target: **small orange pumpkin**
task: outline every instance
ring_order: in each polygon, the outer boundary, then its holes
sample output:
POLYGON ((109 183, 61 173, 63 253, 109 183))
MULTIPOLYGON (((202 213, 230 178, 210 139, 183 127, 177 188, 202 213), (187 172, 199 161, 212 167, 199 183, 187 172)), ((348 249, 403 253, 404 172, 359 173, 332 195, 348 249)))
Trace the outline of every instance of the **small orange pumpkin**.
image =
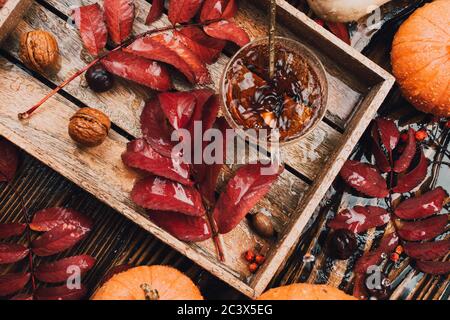
POLYGON ((436 0, 415 11, 402 25, 394 38, 391 55, 393 72, 406 99, 418 109, 436 116, 449 117, 450 111, 450 0, 436 0))
POLYGON ((176 269, 165 266, 142 266, 136 267, 115 275, 100 288, 96 292, 91 299, 94 300, 204 300, 199 290, 192 280, 176 269))
POLYGON ((325 285, 318 285, 301 283, 297 283, 272 289, 269 290, 260 296, 257 300, 357 300, 356 298, 345 293, 334 287, 329 286, 325 285))

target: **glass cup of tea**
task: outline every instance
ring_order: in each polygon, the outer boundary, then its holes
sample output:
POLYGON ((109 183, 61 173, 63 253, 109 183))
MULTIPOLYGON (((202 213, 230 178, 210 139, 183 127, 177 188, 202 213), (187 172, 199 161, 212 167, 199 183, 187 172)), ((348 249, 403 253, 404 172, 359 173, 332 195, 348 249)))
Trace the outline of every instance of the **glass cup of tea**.
POLYGON ((254 135, 245 133, 264 130, 268 144, 277 143, 283 145, 298 141, 314 130, 326 113, 328 96, 328 83, 324 67, 316 55, 303 45, 294 40, 282 37, 276 37, 275 50, 275 65, 273 77, 269 77, 269 37, 256 39, 240 49, 231 59, 227 65, 223 74, 220 85, 220 98, 222 103, 223 113, 229 125, 251 142, 258 143, 258 137, 255 142, 254 135))

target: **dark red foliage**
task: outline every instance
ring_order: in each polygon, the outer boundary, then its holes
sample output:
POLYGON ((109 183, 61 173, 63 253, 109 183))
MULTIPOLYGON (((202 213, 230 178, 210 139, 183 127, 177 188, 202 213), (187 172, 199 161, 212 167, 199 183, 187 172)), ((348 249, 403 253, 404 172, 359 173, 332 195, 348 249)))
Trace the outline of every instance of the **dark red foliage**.
POLYGON ((192 242, 200 242, 211 238, 211 234, 209 226, 204 217, 198 217, 188 216, 180 213, 164 211, 148 211, 149 219, 157 225, 181 241, 192 242))
POLYGON ((428 160, 425 156, 422 149, 420 152, 420 157, 418 165, 412 170, 403 176, 399 177, 396 187, 393 188, 393 192, 398 193, 405 193, 410 191, 422 183, 425 178, 427 174, 428 164, 428 160))
POLYGON ((104 4, 105 18, 110 37, 115 44, 119 44, 123 41, 127 39, 130 35, 132 31, 135 14, 135 6, 133 0, 104 0, 104 4))
POLYGON ((183 28, 175 33, 176 37, 187 47, 193 51, 202 61, 208 64, 211 64, 217 61, 220 55, 226 44, 226 41, 210 37, 203 30, 198 27, 194 26, 188 26, 183 28))
POLYGON ((178 54, 163 43, 158 42, 151 37, 139 38, 123 50, 145 58, 163 62, 173 66, 185 76, 189 82, 196 84, 196 79, 194 74, 187 62, 182 59, 178 54))
POLYGON ((396 233, 390 233, 384 237, 381 241, 379 246, 374 250, 363 255, 357 262, 354 269, 356 273, 365 274, 369 267, 378 265, 383 259, 383 254, 387 255, 394 251, 397 246, 399 242, 399 239, 396 233))
POLYGON ((203 0, 170 0, 169 5, 168 14, 170 22, 173 24, 189 22, 196 14, 199 10, 203 0))
POLYGON ((388 157, 383 150, 383 149, 380 142, 380 136, 378 128, 378 127, 375 122, 371 130, 371 136, 373 140, 372 148, 372 152, 375 158, 377 166, 382 172, 389 172, 392 170, 388 157))
POLYGON ((282 167, 269 169, 269 167, 261 164, 249 164, 240 168, 236 171, 235 175, 228 183, 225 189, 220 196, 215 208, 213 215, 214 219, 217 223, 218 231, 222 234, 228 233, 236 227, 246 215, 269 191, 271 187, 283 170, 282 167), (271 170, 269 172, 263 172, 271 170))
POLYGON ((94 56, 98 56, 105 47, 107 40, 108 34, 106 25, 104 21, 104 16, 101 7, 96 2, 95 4, 84 6, 74 9, 72 16, 80 32, 81 38, 86 49, 94 56))
POLYGON ((415 242, 411 242, 404 244, 405 253, 410 257, 414 259, 428 261, 438 259, 443 257, 449 253, 450 249, 450 240, 442 240, 442 241, 419 243, 415 242))
POLYGON ((0 239, 5 239, 14 236, 22 235, 26 228, 26 224, 18 223, 11 223, 7 224, 0 224, 0 239))
POLYGON ((11 273, 0 276, 0 296, 2 297, 10 295, 15 293, 23 289, 29 281, 31 276, 29 273, 11 273))
POLYGON ((172 155, 172 151, 175 144, 171 140, 171 136, 173 129, 168 124, 165 118, 165 116, 160 106, 158 99, 152 99, 145 106, 141 115, 141 128, 143 136, 153 149, 162 155, 169 158, 176 158, 181 155, 172 155))
POLYGON ((450 261, 416 261, 416 268, 425 273, 435 275, 444 275, 450 273, 450 261))
POLYGON ((233 17, 236 13, 238 9, 237 4, 235 0, 205 0, 201 12, 200 17, 200 21, 204 22, 213 20, 224 19, 229 19, 233 17))
POLYGON ((34 300, 33 297, 33 295, 27 294, 20 294, 16 295, 9 300, 16 301, 28 301, 26 300, 30 301, 34 300))
POLYGON ((356 206, 352 209, 346 209, 342 211, 332 220, 328 224, 329 227, 333 229, 346 229, 355 233, 358 233, 366 231, 371 228, 380 226, 384 225, 390 221, 390 216, 388 212, 384 209, 379 207, 371 206, 361 207, 363 206, 356 206))
POLYGON ((241 47, 245 45, 251 41, 248 35, 245 30, 240 27, 234 22, 230 20, 220 20, 222 21, 215 22, 208 25, 203 28, 206 34, 212 37, 233 42, 241 47))
POLYGON ((350 45, 351 43, 349 32, 346 24, 344 23, 335 22, 327 21, 325 23, 328 29, 341 40, 350 45))
POLYGON ((152 23, 161 18, 164 8, 164 0, 153 0, 152 3, 148 16, 147 16, 145 24, 148 25, 152 24, 152 23))
POLYGON ((181 184, 158 177, 148 177, 136 183, 131 193, 132 200, 138 205, 144 208, 152 210, 171 211, 177 212, 193 216, 202 216, 205 214, 205 210, 203 206, 201 196, 197 190, 191 187, 181 185, 181 184))
POLYGON ((36 300, 80 300, 85 297, 87 293, 87 289, 83 285, 78 289, 69 289, 66 283, 64 285, 56 287, 41 287, 37 289, 34 296, 36 300))
POLYGON ((394 168, 394 172, 399 173, 401 173, 407 170, 411 164, 412 161, 416 152, 417 142, 416 144, 415 132, 411 127, 408 131, 408 140, 407 138, 406 144, 402 153, 399 158, 395 161, 394 168))
POLYGON ((61 224, 53 228, 42 235, 36 239, 32 241, 32 252, 38 256, 48 256, 56 254, 66 250, 70 248, 83 239, 84 239, 90 230, 89 228, 84 228, 76 225, 68 224, 61 224))
POLYGON ((195 108, 196 104, 196 97, 192 93, 188 92, 169 92, 165 93, 162 93, 157 96, 159 100, 161 108, 174 129, 185 128, 189 122, 191 118, 195 108))
POLYGON ((146 171, 146 172, 172 180, 189 186, 193 186, 193 181, 189 178, 190 174, 190 169, 189 165, 182 163, 180 159, 176 157, 172 158, 164 157, 154 150, 143 138, 129 142, 127 145, 127 151, 122 154, 122 159, 125 164, 130 167, 146 171))
POLYGON ((368 196, 379 198, 383 198, 388 196, 389 192, 386 185, 386 182, 375 167, 369 164, 361 163, 357 161, 349 160, 344 164, 340 172, 340 175, 348 185, 352 187, 358 191, 368 196))
POLYGON ((395 213, 399 218, 406 219, 414 219, 425 218, 430 216, 442 210, 445 198, 447 197, 446 193, 442 187, 439 187, 422 195, 417 197, 413 197, 403 202, 395 209, 395 213))
POLYGON ((68 277, 72 274, 73 270, 68 269, 74 267, 78 267, 82 275, 89 271, 94 266, 96 261, 93 257, 86 255, 81 255, 62 259, 54 262, 48 263, 42 263, 35 269, 34 274, 37 279, 44 282, 51 283, 58 283, 67 281, 68 277))
POLYGON ((189 125, 188 128, 192 137, 194 137, 194 125, 196 121, 201 121, 202 129, 204 125, 207 125, 206 122, 208 119, 213 118, 215 110, 209 111, 209 107, 210 103, 209 102, 214 95, 214 91, 210 89, 201 89, 197 90, 190 91, 196 98, 197 103, 189 125))
POLYGON ((0 265, 4 264, 8 264, 17 262, 23 259, 28 255, 29 251, 29 249, 22 245, 18 244, 12 244, 0 243, 0 265))
POLYGON ((18 165, 19 158, 18 154, 18 150, 13 144, 6 140, 0 137, 0 182, 7 182, 13 179, 17 169, 18 165))
POLYGON ((448 219, 448 217, 445 213, 445 215, 439 215, 434 217, 419 221, 407 222, 402 221, 397 223, 397 229, 399 236, 403 239, 407 241, 417 241, 430 240, 434 238, 445 231, 448 219))
POLYGON ((376 126, 378 130, 379 135, 381 142, 386 149, 388 153, 391 153, 397 146, 400 139, 400 133, 394 121, 390 119, 381 118, 377 118, 375 121, 376 126))
POLYGON ((92 220, 86 216, 72 209, 66 208, 55 207, 51 208, 44 209, 35 213, 32 221, 29 227, 33 230, 42 232, 49 231, 55 227, 60 225, 69 224, 77 226, 84 229, 92 229, 92 220))
POLYGON ((102 61, 103 66, 110 72, 125 79, 130 80, 158 91, 166 91, 172 88, 172 84, 169 72, 166 67, 155 61, 153 61, 121 51, 111 52, 106 58, 105 57, 102 61))

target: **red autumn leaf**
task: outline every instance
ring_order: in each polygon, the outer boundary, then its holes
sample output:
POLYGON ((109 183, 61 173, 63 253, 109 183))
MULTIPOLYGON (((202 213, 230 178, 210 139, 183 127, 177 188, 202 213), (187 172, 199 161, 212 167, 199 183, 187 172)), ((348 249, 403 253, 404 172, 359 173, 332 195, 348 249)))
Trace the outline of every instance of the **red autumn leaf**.
POLYGON ((211 64, 217 61, 226 44, 226 41, 210 37, 201 29, 197 27, 193 26, 188 26, 183 28, 175 33, 176 37, 187 47, 193 51, 202 61, 208 64, 211 64))
POLYGON ((0 182, 6 182, 11 181, 14 177, 18 167, 19 156, 18 155, 18 150, 13 144, 6 140, 0 137, 0 182))
POLYGON ((210 101, 214 94, 214 91, 210 89, 201 89, 197 90, 190 91, 196 98, 197 103, 189 125, 188 130, 190 131, 191 137, 194 137, 194 126, 195 122, 201 121, 202 129, 209 117, 212 117, 216 118, 217 114, 214 115, 215 110, 211 110, 214 112, 209 112, 209 107, 210 101))
POLYGON ((342 23, 327 21, 325 23, 329 30, 340 39, 346 43, 350 45, 351 43, 349 32, 346 24, 342 23))
POLYGON ((354 269, 356 273, 365 274, 370 267, 378 265, 383 259, 383 254, 387 255, 393 251, 394 251, 398 244, 399 239, 396 233, 391 233, 385 236, 381 241, 379 246, 374 250, 363 255, 357 262, 354 269))
POLYGON ((94 266, 96 261, 93 257, 86 255, 81 255, 62 259, 54 262, 48 263, 42 263, 36 268, 34 273, 36 278, 42 282, 53 283, 66 282, 69 276, 73 274, 74 269, 70 268, 77 267, 81 275, 83 275, 90 270, 94 266))
POLYGON ((332 220, 328 224, 329 227, 333 229, 346 229, 355 233, 358 233, 366 231, 371 228, 378 227, 387 224, 390 220, 390 216, 388 212, 384 209, 379 207, 371 206, 361 207, 363 206, 356 206, 351 209, 346 209, 342 211, 332 220))
POLYGON ((205 0, 201 12, 200 17, 200 21, 203 22, 214 20, 223 19, 229 19, 233 17, 236 13, 238 9, 237 4, 235 0, 205 0))
POLYGON ((358 162, 359 161, 348 160, 344 165, 340 171, 340 175, 348 185, 360 192, 368 196, 374 197, 381 198, 388 196, 389 192, 386 185, 386 182, 375 167, 371 165, 358 162))
POLYGON ((14 236, 22 235, 26 228, 26 224, 18 223, 11 223, 7 224, 0 224, 0 239, 5 239, 14 236))
MULTIPOLYGON (((217 162, 219 163, 195 165, 196 175, 195 177, 201 193, 204 198, 209 204, 211 207, 215 202, 215 194, 217 183, 218 178, 222 168, 225 163, 226 157, 226 140, 225 138, 222 146, 222 150, 217 150, 217 152, 221 152, 221 154, 215 154, 216 157, 222 161, 217 162)), ((223 137, 227 136, 226 135, 226 130, 228 127, 226 120, 222 117, 217 120, 216 126, 222 133, 223 137)))
POLYGON ((196 103, 196 97, 192 93, 188 92, 168 92, 166 93, 162 93, 157 96, 159 100, 161 108, 165 114, 167 119, 176 130, 183 128, 188 124, 194 111, 196 103))
POLYGON ((164 44, 156 41, 150 37, 145 37, 135 40, 134 42, 124 49, 124 51, 149 59, 163 62, 173 66, 185 76, 189 82, 196 83, 196 79, 194 74, 191 68, 186 61, 185 61, 174 51, 164 44))
POLYGON ((117 51, 111 53, 101 61, 105 68, 110 72, 125 79, 130 80, 158 91, 166 91, 172 88, 172 84, 169 72, 166 67, 155 61, 153 61, 140 57, 121 51, 117 51))
POLYGON ((416 267, 421 271, 427 274, 438 275, 444 275, 450 273, 450 261, 416 261, 416 267))
POLYGON ((105 47, 108 34, 102 10, 98 3, 85 6, 74 9, 72 16, 80 32, 81 38, 86 49, 94 56, 98 56, 105 47))
POLYGON ((415 242, 409 242, 404 245, 404 249, 406 254, 410 257, 414 259, 427 261, 439 259, 447 255, 450 250, 450 240, 442 240, 442 241, 419 243, 415 242))
POLYGON ((439 215, 434 217, 419 221, 407 222, 402 221, 397 223, 397 230, 400 237, 405 240, 410 241, 417 241, 430 240, 434 238, 445 231, 448 219, 447 215, 439 215))
POLYGON ((425 156, 422 149, 420 152, 420 159, 418 165, 412 170, 408 173, 398 179, 397 185, 392 190, 396 193, 404 193, 408 192, 412 190, 419 185, 425 178, 427 174, 428 166, 428 160, 425 156))
POLYGON ((171 140, 171 135, 173 130, 167 123, 163 112, 160 106, 158 99, 152 99, 145 106, 141 115, 141 129, 144 137, 151 147, 163 156, 170 158, 176 158, 180 155, 172 155, 172 151, 175 144, 171 140))
POLYGON ((133 26, 134 19, 135 15, 135 6, 133 0, 104 0, 105 21, 108 29, 111 40, 116 44, 120 44, 130 36, 133 26))
POLYGON ((0 296, 2 297, 10 295, 15 293, 23 289, 26 285, 30 279, 30 274, 28 273, 11 273, 0 276, 0 296))
POLYGON ((394 172, 399 173, 406 171, 409 167, 410 166, 416 152, 416 147, 417 145, 414 131, 411 127, 408 131, 408 138, 404 150, 399 158, 395 161, 394 168, 394 172))
POLYGON ((145 140, 141 138, 128 143, 126 152, 122 154, 122 160, 127 166, 145 171, 155 175, 163 177, 189 186, 193 186, 193 181, 189 179, 190 173, 190 167, 186 164, 181 162, 181 160, 176 157, 170 158, 162 156, 151 147, 145 140))
POLYGON ((86 296, 87 292, 86 286, 81 285, 80 289, 72 289, 68 288, 67 284, 61 286, 55 287, 41 287, 37 289, 34 295, 36 300, 80 300, 86 296))
POLYGON ((69 224, 81 227, 81 228, 92 229, 92 220, 88 217, 72 209, 66 208, 55 207, 51 208, 44 209, 35 213, 32 221, 30 225, 30 229, 41 232, 49 231, 55 227, 65 224, 69 224))
POLYGON ((132 200, 138 205, 144 208, 152 210, 171 211, 177 212, 192 216, 202 216, 205 214, 205 210, 203 206, 201 196, 197 190, 192 187, 184 186, 178 183, 174 182, 158 177, 148 177, 136 183, 131 193, 132 200))
POLYGON ((27 294, 19 294, 15 296, 10 299, 10 300, 15 301, 30 301, 34 300, 33 297, 33 295, 27 294))
POLYGON ((157 20, 160 19, 163 13, 164 7, 164 0, 153 0, 152 3, 148 16, 147 16, 145 24, 148 25, 150 25, 157 20))
POLYGON ((0 243, 0 265, 4 264, 8 264, 17 262, 23 259, 28 255, 29 251, 29 249, 22 245, 16 244, 10 244, 0 243))
POLYGON ((373 140, 372 148, 372 152, 375 158, 377 166, 382 172, 391 172, 392 169, 387 156, 383 150, 383 149, 380 143, 380 136, 378 128, 375 122, 371 130, 371 136, 373 140))
POLYGON ((234 22, 230 20, 222 20, 217 22, 212 23, 203 27, 205 33, 212 37, 233 42, 241 47, 245 45, 251 41, 248 35, 245 30, 240 27, 234 22))
POLYGON ((203 0, 171 0, 169 3, 168 14, 170 22, 173 24, 189 22, 196 14, 200 8, 201 4, 202 4, 203 0))
POLYGON ((368 295, 367 290, 365 283, 366 279, 366 274, 356 273, 355 276, 353 292, 353 296, 360 300, 362 300, 367 299, 368 295))
POLYGON ((84 239, 90 230, 89 228, 85 228, 78 226, 74 225, 70 224, 62 224, 57 226, 46 232, 42 235, 36 239, 32 241, 32 252, 38 256, 48 256, 56 254, 66 250, 70 248, 83 239, 84 239))
POLYGON ((405 219, 414 219, 425 218, 430 216, 442 210, 445 198, 447 197, 446 193, 442 187, 439 187, 422 195, 418 197, 413 197, 407 200, 402 202, 395 210, 395 214, 400 218, 405 219))
POLYGON ((375 119, 375 124, 379 134, 380 139, 383 145, 390 154, 395 148, 398 144, 400 137, 400 133, 394 121, 390 119, 380 118, 375 119))
POLYGON ((215 208, 213 215, 218 227, 218 231, 222 234, 228 233, 236 227, 246 215, 269 191, 271 187, 283 170, 282 167, 269 169, 269 167, 261 164, 249 164, 238 169, 235 175, 228 183, 225 189, 220 196, 215 208), (263 172, 266 170, 271 172, 263 172))
POLYGON ((197 217, 189 216, 179 213, 174 212, 152 211, 148 211, 149 219, 158 226, 166 231, 181 241, 192 242, 200 242, 211 238, 211 234, 209 226, 204 217, 197 217))

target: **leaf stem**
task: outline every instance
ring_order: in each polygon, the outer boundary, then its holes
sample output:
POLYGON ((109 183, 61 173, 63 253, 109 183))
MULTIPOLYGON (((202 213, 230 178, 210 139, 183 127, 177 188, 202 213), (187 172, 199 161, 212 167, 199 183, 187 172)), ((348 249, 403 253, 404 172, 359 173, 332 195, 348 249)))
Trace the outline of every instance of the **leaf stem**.
POLYGON ((174 30, 178 27, 189 26, 197 26, 201 27, 218 21, 221 19, 217 19, 202 23, 193 23, 172 25, 170 26, 148 30, 140 34, 125 41, 110 51, 104 53, 99 56, 87 65, 75 73, 56 87, 38 102, 33 106, 26 111, 18 114, 18 119, 23 120, 28 119, 38 108, 62 89, 86 71, 92 66, 98 63, 110 54, 123 48, 129 45, 135 41, 148 35, 165 31, 174 30))

